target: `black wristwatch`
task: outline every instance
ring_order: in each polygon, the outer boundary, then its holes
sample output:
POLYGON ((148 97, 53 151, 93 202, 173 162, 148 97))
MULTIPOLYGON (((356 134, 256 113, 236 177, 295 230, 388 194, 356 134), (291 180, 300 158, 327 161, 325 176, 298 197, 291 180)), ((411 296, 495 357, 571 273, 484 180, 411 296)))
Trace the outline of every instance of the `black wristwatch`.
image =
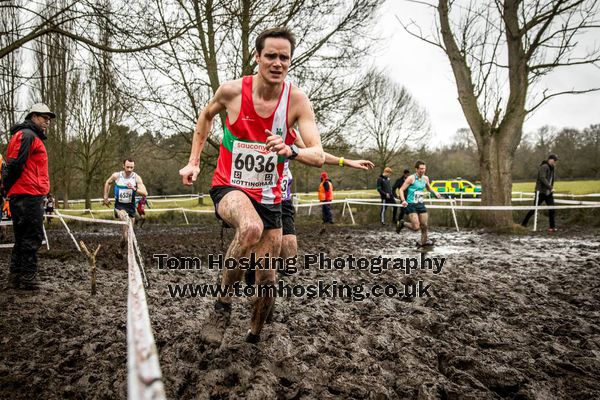
POLYGON ((298 155, 299 153, 299 151, 298 147, 294 144, 293 143, 290 147, 292 154, 286 159, 290 160, 294 160, 298 155))

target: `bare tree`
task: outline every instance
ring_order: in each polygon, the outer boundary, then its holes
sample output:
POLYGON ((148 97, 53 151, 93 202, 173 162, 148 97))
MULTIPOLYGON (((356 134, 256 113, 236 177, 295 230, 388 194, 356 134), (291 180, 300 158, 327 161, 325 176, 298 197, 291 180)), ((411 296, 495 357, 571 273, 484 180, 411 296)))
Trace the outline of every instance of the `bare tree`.
MULTIPOLYGON (((356 112, 354 106, 359 87, 353 75, 370 44, 369 31, 375 12, 383 0, 326 0, 319 2, 304 0, 285 1, 277 0, 242 0, 235 2, 215 0, 193 2, 191 8, 187 2, 177 1, 174 7, 165 7, 157 0, 156 7, 165 34, 176 21, 195 25, 191 31, 165 46, 133 56, 139 64, 140 79, 132 81, 132 85, 143 88, 143 92, 126 90, 127 93, 134 93, 146 112, 139 114, 140 124, 154 131, 168 134, 182 134, 191 141, 192 129, 200 111, 222 82, 253 73, 256 66, 253 57, 254 39, 264 28, 286 25, 296 33, 298 42, 289 77, 307 92, 312 101, 325 138, 333 137, 340 132, 349 116, 356 112)), ((216 127, 208 141, 207 152, 218 149, 220 130, 216 127)), ((225 114, 221 113, 221 127, 225 121, 225 114)), ((180 154, 182 158, 187 156, 187 149, 180 154)))
MULTIPOLYGON (((119 126, 122 122, 127 106, 119 95, 118 85, 111 53, 103 51, 99 54, 89 53, 90 61, 85 69, 79 75, 75 97, 79 99, 79 104, 74 112, 73 131, 73 139, 71 143, 72 152, 78 161, 75 168, 81 172, 84 188, 85 208, 91 208, 91 199, 94 186, 99 188, 107 172, 107 168, 111 168, 113 159, 111 152, 118 144, 119 137, 117 133, 119 126)), ((105 47, 110 47, 112 38, 110 27, 106 24, 100 24, 97 41, 105 47)), ((109 1, 104 0, 103 5, 107 12, 111 12, 109 1)))
POLYGON ((100 5, 94 0, 69 0, 60 2, 47 2, 29 1, 23 2, 3 1, 0 7, 5 9, 9 12, 22 14, 22 22, 17 35, 11 30, 0 30, 0 36, 11 35, 9 41, 2 42, 0 49, 0 59, 33 41, 40 39, 47 35, 57 35, 85 46, 91 49, 116 53, 132 53, 160 46, 185 33, 191 26, 173 26, 168 36, 157 36, 157 27, 148 0, 131 0, 113 5, 116 11, 107 14, 105 6, 100 5), (115 38, 115 45, 108 45, 97 40, 93 32, 97 31, 96 27, 102 23, 109 23, 115 38))
MULTIPOLYGON (((3 149, 10 139, 8 135, 9 129, 12 125, 16 123, 19 116, 18 109, 18 91, 23 86, 25 79, 21 76, 22 64, 22 55, 20 51, 16 51, 5 57, 0 60, 0 145, 3 149)), ((15 40, 15 37, 19 35, 19 29, 20 19, 18 13, 15 8, 7 7, 0 7, 0 30, 7 33, 0 35, 0 48, 15 40)), ((7 4, 15 5, 17 2, 10 0, 7 4)))
MULTIPOLYGON (((486 2, 437 0, 437 5, 429 4, 437 12, 436 35, 427 38, 414 24, 403 24, 409 33, 441 48, 447 55, 453 71, 458 92, 458 99, 478 146, 480 173, 483 188, 482 205, 511 205, 512 176, 511 171, 515 152, 521 140, 524 118, 548 100, 558 95, 583 93, 600 90, 597 86, 556 92, 542 86, 541 78, 556 69, 580 65, 599 65, 600 49, 584 50, 578 40, 585 31, 598 28, 598 0, 498 0, 486 2)), ((484 212, 483 219, 488 225, 507 226, 513 223, 511 211, 484 212)))
MULTIPOLYGON (((69 193, 73 178, 70 150, 68 146, 70 137, 69 129, 71 124, 72 112, 78 99, 73 94, 74 62, 75 44, 67 38, 57 34, 49 34, 38 38, 35 42, 36 71, 31 89, 31 97, 34 102, 44 102, 58 115, 48 131, 46 144, 48 149, 50 174, 52 185, 57 193, 56 198, 62 199, 64 207, 68 207, 69 193)), ((67 0, 62 0, 52 4, 59 7, 67 5, 67 0)))
POLYGON ((376 71, 369 71, 364 80, 365 84, 362 96, 364 107, 358 116, 357 129, 359 137, 356 139, 365 146, 373 149, 376 155, 376 164, 382 169, 387 166, 392 166, 396 164, 399 155, 408 153, 410 145, 420 145, 430 132, 428 118, 426 113, 411 95, 406 88, 394 82, 383 73, 376 71))

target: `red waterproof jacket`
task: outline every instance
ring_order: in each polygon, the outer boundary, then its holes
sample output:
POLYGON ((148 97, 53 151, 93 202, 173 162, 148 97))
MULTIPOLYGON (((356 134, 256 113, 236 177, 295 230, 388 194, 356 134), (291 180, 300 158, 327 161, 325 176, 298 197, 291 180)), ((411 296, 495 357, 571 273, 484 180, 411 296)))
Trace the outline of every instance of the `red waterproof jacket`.
POLYGON ((6 158, 7 162, 3 179, 3 186, 7 193, 8 197, 25 194, 26 195, 40 196, 47 195, 50 189, 48 167, 48 157, 45 146, 43 142, 46 138, 44 132, 31 121, 26 119, 26 121, 13 127, 10 132, 12 136, 8 146, 6 158))

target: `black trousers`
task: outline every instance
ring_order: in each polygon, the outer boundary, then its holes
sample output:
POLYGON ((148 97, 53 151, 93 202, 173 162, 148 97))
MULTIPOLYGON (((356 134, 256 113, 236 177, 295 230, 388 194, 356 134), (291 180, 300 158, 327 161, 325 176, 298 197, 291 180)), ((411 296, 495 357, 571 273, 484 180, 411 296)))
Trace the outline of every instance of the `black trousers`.
MULTIPOLYGON (((549 206, 555 205, 552 192, 548 195, 543 194, 539 193, 536 205, 540 205, 544 202, 549 206)), ((549 216, 549 222, 550 228, 555 228, 555 210, 553 209, 548 210, 549 216)), ((530 210, 525 217, 522 223, 523 226, 527 226, 530 219, 534 214, 535 210, 530 210)))
POLYGON ((10 208, 12 217, 15 242, 11 255, 10 272, 17 273, 24 273, 37 272, 37 251, 41 247, 43 239, 43 218, 44 214, 43 203, 43 196, 18 195, 10 198, 10 208))
MULTIPOLYGON (((385 220, 386 204, 396 204, 394 197, 390 195, 389 199, 385 197, 381 198, 382 203, 381 208, 381 212, 380 217, 381 223, 385 223, 385 220)), ((397 216, 398 208, 396 207, 392 207, 393 211, 393 222, 395 223, 397 220, 397 216)))
POLYGON ((332 223, 333 221, 333 215, 331 209, 331 205, 329 204, 326 204, 322 205, 322 217, 323 223, 332 223))

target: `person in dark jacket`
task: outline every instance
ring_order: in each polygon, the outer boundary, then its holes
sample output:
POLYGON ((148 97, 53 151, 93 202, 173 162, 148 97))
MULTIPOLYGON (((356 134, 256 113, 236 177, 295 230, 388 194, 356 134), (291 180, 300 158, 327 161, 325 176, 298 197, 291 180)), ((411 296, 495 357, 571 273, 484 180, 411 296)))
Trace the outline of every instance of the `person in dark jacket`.
MULTIPOLYGON (((389 167, 385 167, 383 173, 377 178, 376 188, 380 195, 382 204, 381 207, 380 219, 382 225, 385 225, 385 218, 386 204, 396 204, 391 185, 389 177, 392 173, 392 169, 389 167)), ((396 223, 397 219, 397 208, 392 205, 393 211, 393 222, 396 223)))
MULTIPOLYGON (((410 174, 410 172, 407 168, 403 172, 403 176, 397 179, 392 187, 392 191, 395 197, 395 198, 400 199, 400 195, 398 191, 402 186, 404 183, 406 179, 410 174)), ((405 213, 405 209, 406 208, 402 207, 400 209, 400 213, 397 220, 397 223, 402 220, 403 220, 405 213)), ((404 196, 406 199, 408 195, 405 191, 404 196)))
MULTIPOLYGON (((547 159, 542 162, 538 169, 538 173, 536 183, 537 203, 534 199, 535 206, 540 205, 544 202, 549 206, 555 205, 553 196, 554 174, 555 165, 559 158, 554 154, 550 154, 547 159)), ((549 225, 548 232, 552 233, 558 230, 555 225, 555 209, 550 209, 548 213, 549 215, 549 225)), ((522 224, 526 228, 530 218, 534 215, 534 210, 530 210, 525 217, 522 224)))
POLYGON ((48 156, 43 142, 46 138, 46 131, 50 124, 50 120, 57 116, 44 104, 39 103, 31 107, 23 122, 12 127, 10 131, 11 137, 7 150, 5 173, 3 177, 3 185, 8 197, 12 218, 15 243, 12 252, 9 277, 9 287, 30 290, 39 290, 37 276, 37 251, 41 247, 43 236, 44 198, 49 192, 48 156))

